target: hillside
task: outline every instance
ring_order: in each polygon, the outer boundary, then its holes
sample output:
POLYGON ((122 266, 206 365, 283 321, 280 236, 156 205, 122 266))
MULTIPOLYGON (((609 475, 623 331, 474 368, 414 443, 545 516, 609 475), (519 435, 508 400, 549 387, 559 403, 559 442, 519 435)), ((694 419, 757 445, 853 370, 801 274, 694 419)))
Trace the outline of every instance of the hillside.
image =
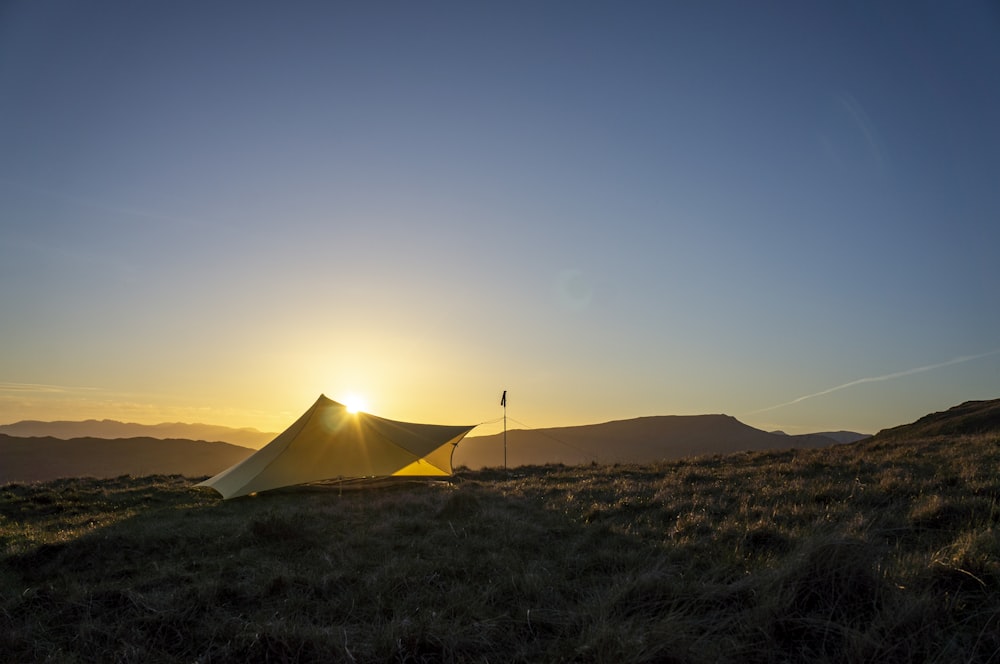
POLYGON ((92 420, 78 421, 55 421, 49 422, 25 420, 10 424, 0 425, 0 433, 18 437, 50 437, 67 440, 74 438, 102 438, 107 439, 144 437, 162 439, 179 439, 221 442, 257 449, 271 441, 277 435, 251 428, 234 428, 216 425, 179 423, 164 423, 153 425, 129 423, 106 419, 92 420))
POLYGON ((701 664, 732 661, 765 664, 960 662, 989 664, 1000 654, 1000 544, 998 524, 1000 437, 980 435, 713 456, 643 465, 546 467, 461 472, 452 480, 353 490, 312 487, 223 502, 185 477, 82 479, 0 486, 0 660, 15 662, 595 662, 701 664))
POLYGON ((0 483, 45 481, 65 477, 85 477, 108 478, 125 475, 176 474, 191 476, 214 475, 246 457, 254 450, 221 442, 144 438, 101 439, 97 438, 79 438, 63 440, 52 437, 21 438, 0 434, 0 483))
MULTIPOLYGON (((694 416, 654 416, 589 425, 527 430, 519 429, 507 431, 507 450, 508 466, 537 465, 549 463, 578 464, 594 461, 601 463, 640 463, 712 454, 727 454, 740 451, 816 447, 838 444, 838 439, 817 435, 790 435, 766 432, 749 426, 728 415, 698 415, 694 416)), ((455 466, 465 466, 471 469, 503 465, 503 433, 489 436, 467 437, 457 448, 453 460, 455 466)), ((853 434, 856 441, 862 434, 853 434)))
POLYGON ((878 440, 909 438, 924 438, 937 436, 986 434, 1000 432, 1000 399, 992 400, 968 401, 944 411, 928 414, 911 423, 879 431, 874 438, 878 440))

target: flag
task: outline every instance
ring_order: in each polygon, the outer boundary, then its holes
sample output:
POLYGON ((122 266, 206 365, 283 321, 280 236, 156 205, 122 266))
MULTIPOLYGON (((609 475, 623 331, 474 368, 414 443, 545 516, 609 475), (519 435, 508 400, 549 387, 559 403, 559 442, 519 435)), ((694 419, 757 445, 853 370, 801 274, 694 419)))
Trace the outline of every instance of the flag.
POLYGON ((506 406, 506 390, 504 390, 500 401, 500 405, 504 407, 506 406))

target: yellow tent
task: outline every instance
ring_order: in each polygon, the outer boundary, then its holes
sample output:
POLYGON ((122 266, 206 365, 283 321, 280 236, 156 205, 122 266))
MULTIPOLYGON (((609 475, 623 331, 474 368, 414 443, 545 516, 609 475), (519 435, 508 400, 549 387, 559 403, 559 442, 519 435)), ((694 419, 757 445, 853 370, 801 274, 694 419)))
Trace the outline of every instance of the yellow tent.
POLYGON ((450 476, 452 455, 455 447, 474 426, 447 426, 399 422, 363 413, 350 413, 345 406, 322 395, 295 423, 250 457, 198 485, 213 488, 227 499, 267 490, 325 480, 397 476, 450 476))

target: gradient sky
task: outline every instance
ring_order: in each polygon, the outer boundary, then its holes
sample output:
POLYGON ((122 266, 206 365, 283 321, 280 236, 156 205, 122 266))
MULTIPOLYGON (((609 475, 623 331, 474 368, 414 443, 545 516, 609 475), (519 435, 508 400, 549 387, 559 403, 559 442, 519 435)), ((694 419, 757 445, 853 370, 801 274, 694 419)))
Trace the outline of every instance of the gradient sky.
POLYGON ((508 389, 508 415, 531 427, 583 424, 645 415, 727 413, 762 429, 876 431, 967 400, 1000 397, 1000 11, 988 2, 350 2, 8 2, 0 13, 0 420, 111 418, 138 422, 193 421, 281 431, 322 393, 336 400, 361 393, 371 412, 398 419, 461 424, 498 419, 500 392, 508 389))

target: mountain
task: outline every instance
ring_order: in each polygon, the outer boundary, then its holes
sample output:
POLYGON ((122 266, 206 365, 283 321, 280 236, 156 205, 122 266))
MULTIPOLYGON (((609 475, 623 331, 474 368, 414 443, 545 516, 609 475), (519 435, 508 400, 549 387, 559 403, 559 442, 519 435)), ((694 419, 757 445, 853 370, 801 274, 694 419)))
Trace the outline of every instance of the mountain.
POLYGON ((870 437, 870 434, 866 434, 850 431, 839 430, 841 431, 827 432, 819 432, 812 435, 822 436, 831 439, 840 444, 846 444, 856 442, 870 437))
MULTIPOLYGON (((594 461, 601 463, 638 463, 710 454, 726 454, 738 451, 830 446, 840 442, 837 438, 813 434, 793 435, 766 432, 749 426, 728 415, 698 415, 694 416, 654 416, 589 425, 527 430, 508 430, 507 435, 507 466, 555 463, 578 464, 594 461)), ((454 465, 475 468, 504 465, 503 433, 480 437, 467 437, 457 446, 453 459, 454 465)))
MULTIPOLYGON (((810 435, 827 437, 838 443, 846 444, 858 441, 870 437, 870 434, 865 434, 856 432, 840 430, 832 432, 817 432, 810 435)), ((785 436, 789 435, 785 431, 776 430, 769 433, 785 436)))
POLYGON ((91 438, 77 438, 66 440, 50 437, 19 438, 0 433, 0 483, 46 481, 63 477, 89 476, 99 478, 108 478, 123 475, 177 474, 195 477, 216 474, 252 454, 254 450, 222 442, 211 442, 171 439, 162 440, 149 437, 109 439, 91 438))
POLYGON ((108 439, 146 437, 160 439, 178 439, 226 442, 244 447, 259 448, 271 441, 277 435, 250 428, 234 428, 205 424, 165 423, 149 425, 108 420, 92 420, 80 421, 59 421, 47 422, 26 420, 0 426, 0 434, 21 437, 51 437, 61 439, 84 438, 101 438, 108 439))
POLYGON ((1000 399, 979 401, 968 401, 944 411, 928 414, 911 423, 883 430, 877 433, 874 439, 879 440, 906 438, 923 438, 946 435, 989 434, 1000 434, 1000 399))

